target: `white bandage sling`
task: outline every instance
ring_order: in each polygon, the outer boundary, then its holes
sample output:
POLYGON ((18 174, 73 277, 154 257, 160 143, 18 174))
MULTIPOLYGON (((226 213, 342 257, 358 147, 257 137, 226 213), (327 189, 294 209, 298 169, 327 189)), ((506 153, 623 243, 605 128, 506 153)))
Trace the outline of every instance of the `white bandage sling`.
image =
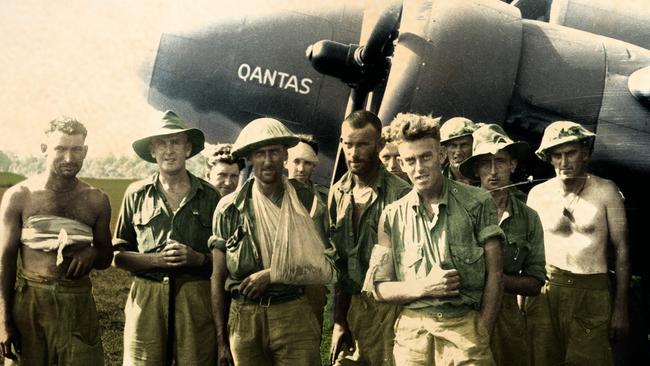
POLYGON ((253 206, 255 211, 256 231, 264 268, 271 268, 271 282, 298 285, 328 284, 336 281, 337 275, 333 261, 326 253, 325 246, 310 216, 298 198, 293 186, 283 176, 284 195, 280 209, 255 186, 252 190, 253 206))

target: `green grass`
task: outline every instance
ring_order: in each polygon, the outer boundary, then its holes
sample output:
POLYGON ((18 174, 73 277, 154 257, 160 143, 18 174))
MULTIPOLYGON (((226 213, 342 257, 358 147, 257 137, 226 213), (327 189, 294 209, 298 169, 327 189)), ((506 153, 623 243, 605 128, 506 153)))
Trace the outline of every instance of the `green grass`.
MULTIPOLYGON (((127 272, 113 268, 102 271, 94 271, 91 275, 93 290, 102 330, 102 338, 105 354, 105 366, 121 365, 122 359, 124 316, 123 310, 130 287, 131 277, 127 272)), ((118 215, 121 202, 124 192, 128 186, 133 180, 115 179, 101 179, 81 178, 86 182, 103 190, 108 194, 112 210, 111 230, 113 230, 118 215)), ((323 332, 321 347, 321 358, 324 365, 329 365, 328 357, 331 334, 330 321, 331 293, 328 297, 324 319, 323 332)), ((3 186, 2 182, 13 181, 12 185, 25 178, 8 173, 0 173, 0 200, 3 193, 11 185, 3 186)), ((0 356, 0 363, 4 360, 0 356)))
POLYGON ((7 188, 25 179, 25 177, 21 175, 16 174, 7 172, 0 172, 0 197, 3 192, 2 188, 7 188))

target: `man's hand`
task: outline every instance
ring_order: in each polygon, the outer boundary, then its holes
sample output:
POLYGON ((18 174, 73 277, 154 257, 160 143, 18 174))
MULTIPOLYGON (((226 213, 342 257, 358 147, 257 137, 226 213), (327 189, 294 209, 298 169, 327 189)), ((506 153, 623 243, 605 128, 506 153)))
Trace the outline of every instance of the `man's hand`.
POLYGON ((246 297, 252 299, 256 299, 262 296, 270 283, 270 269, 265 269, 250 275, 243 280, 240 285, 239 289, 242 294, 246 297))
POLYGON ((233 360, 228 341, 218 341, 217 344, 218 353, 217 364, 219 366, 234 366, 234 360, 233 360))
POLYGON ((87 275, 92 270, 94 266, 94 262, 98 255, 98 251, 95 247, 87 246, 74 251, 74 252, 66 256, 73 257, 68 267, 66 275, 67 278, 78 278, 87 275))
POLYGON ((628 315, 626 310, 619 306, 620 307, 615 307, 614 311, 612 315, 610 326, 609 336, 612 341, 620 341, 627 337, 629 333, 629 322, 628 315))
POLYGON ((425 278, 418 280, 418 286, 421 297, 441 298, 458 296, 461 283, 458 271, 454 269, 450 270, 442 270, 434 267, 425 278))
POLYGON ((344 348, 347 348, 350 352, 354 352, 355 346, 352 336, 347 323, 338 323, 338 322, 334 324, 332 332, 330 352, 330 364, 334 365, 338 357, 339 353, 343 351, 344 348))
POLYGON ((194 250, 188 246, 171 239, 168 239, 166 245, 161 252, 164 263, 169 267, 198 267, 202 265, 204 260, 204 255, 194 250))
POLYGON ((13 324, 10 322, 0 326, 0 350, 2 353, 3 357, 8 358, 13 360, 17 360, 17 353, 21 353, 20 340, 20 336, 17 330, 13 324))

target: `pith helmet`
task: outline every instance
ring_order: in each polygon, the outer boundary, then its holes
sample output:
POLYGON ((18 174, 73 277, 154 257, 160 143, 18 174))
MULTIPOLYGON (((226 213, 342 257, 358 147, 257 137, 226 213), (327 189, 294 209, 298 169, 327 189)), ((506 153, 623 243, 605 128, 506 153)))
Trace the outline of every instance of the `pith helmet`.
POLYGON ((459 168, 461 172, 464 176, 475 180, 479 180, 474 171, 474 164, 480 156, 491 154, 496 154, 501 150, 505 149, 510 154, 513 159, 521 160, 525 158, 528 150, 528 144, 524 142, 515 142, 509 137, 499 125, 493 124, 487 124, 477 129, 473 134, 473 149, 472 156, 463 161, 459 168))
POLYGON ((470 120, 466 118, 462 117, 455 117, 448 120, 441 125, 440 131, 441 143, 457 138, 471 135, 476 129, 475 124, 470 120))
POLYGON ((299 142, 299 138, 292 133, 284 124, 277 120, 270 118, 260 118, 250 122, 243 128, 233 146, 231 153, 236 158, 245 157, 252 151, 265 146, 280 144, 286 146, 287 148, 295 146, 299 142))
POLYGON ((170 110, 163 113, 163 116, 160 121, 160 126, 146 136, 133 142, 132 147, 138 156, 147 162, 156 163, 156 161, 152 156, 150 150, 150 143, 152 138, 174 134, 182 132, 186 133, 188 140, 192 145, 192 147, 189 158, 199 153, 204 148, 205 138, 203 132, 195 128, 188 128, 186 124, 177 114, 170 110))
POLYGON ((572 142, 578 142, 588 140, 589 144, 592 145, 596 135, 577 123, 569 121, 558 121, 552 123, 545 129, 539 149, 536 151, 536 155, 541 159, 545 161, 549 160, 548 151, 552 148, 565 143, 572 142))

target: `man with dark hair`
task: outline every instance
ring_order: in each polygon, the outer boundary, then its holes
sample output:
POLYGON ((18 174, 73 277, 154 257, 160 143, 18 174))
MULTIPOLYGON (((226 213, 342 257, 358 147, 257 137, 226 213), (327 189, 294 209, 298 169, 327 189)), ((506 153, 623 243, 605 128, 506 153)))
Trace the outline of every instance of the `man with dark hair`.
POLYGON ((502 290, 501 276, 502 270, 500 242, 503 238, 503 232, 496 224, 496 209, 490 195, 482 190, 444 178, 441 173, 439 155, 440 144, 439 119, 412 114, 399 114, 390 125, 401 156, 402 166, 413 182, 413 190, 403 197, 385 208, 379 223, 379 238, 374 250, 363 290, 372 293, 377 300, 404 306, 395 325, 395 340, 394 353, 396 365, 494 365, 489 345, 489 336, 494 325, 502 290))
POLYGON ((296 186, 282 175, 284 163, 287 158, 287 149, 298 143, 298 138, 279 121, 269 118, 258 118, 245 126, 233 146, 233 156, 247 158, 252 167, 253 176, 238 190, 221 201, 214 214, 213 235, 210 239, 214 265, 212 281, 212 306, 218 336, 220 364, 234 363, 238 365, 320 365, 319 347, 321 331, 308 299, 304 293, 304 286, 274 281, 271 264, 282 244, 303 246, 308 237, 300 237, 301 233, 291 231, 291 237, 280 243, 282 230, 291 230, 295 227, 282 227, 282 216, 306 221, 323 251, 326 238, 324 219, 327 210, 322 202, 311 219, 307 208, 312 203, 304 197, 296 186), (227 300, 232 297, 227 326, 226 321, 227 300))
POLYGON ((196 177, 186 170, 186 160, 204 149, 204 135, 200 130, 186 127, 185 122, 172 111, 166 111, 162 118, 158 130, 133 142, 133 149, 139 157, 148 162, 157 164, 159 170, 150 177, 131 184, 125 193, 113 240, 115 251, 114 266, 132 272, 134 278, 125 308, 124 351, 123 365, 161 365, 210 364, 216 363, 216 337, 210 306, 210 277, 212 265, 207 242, 211 234, 211 218, 220 196, 209 183, 196 177))
POLYGON ((457 181, 468 184, 475 185, 476 181, 473 181, 467 177, 463 176, 459 169, 462 162, 472 155, 472 134, 477 128, 475 124, 469 119, 462 117, 455 117, 445 121, 440 130, 440 141, 448 161, 447 165, 443 169, 443 175, 448 178, 457 181))
POLYGON ((110 265, 112 257, 109 228, 111 211, 107 194, 77 178, 88 149, 84 144, 87 133, 86 128, 75 119, 64 117, 50 122, 45 132, 45 139, 41 145, 41 150, 46 159, 46 171, 15 185, 4 194, 0 210, 0 347, 7 364, 30 365, 103 365, 103 354, 100 329, 89 276, 91 269, 105 269, 110 265), (23 265, 16 274, 18 251, 23 265))
POLYGON ((367 111, 355 111, 343 120, 340 142, 349 171, 331 188, 329 203, 330 225, 330 241, 336 249, 339 257, 337 264, 340 273, 335 295, 334 314, 334 323, 330 356, 331 362, 340 365, 356 364, 361 365, 392 365, 393 329, 394 322, 399 310, 395 305, 378 303, 370 296, 361 293, 362 284, 368 268, 372 247, 377 241, 377 224, 380 214, 386 205, 398 199, 408 192, 410 188, 407 183, 387 171, 379 160, 379 152, 383 147, 381 136, 381 122, 377 116, 367 111))
POLYGON ((460 169, 463 175, 474 180, 480 180, 482 188, 490 192, 497 208, 497 219, 506 236, 506 240, 503 246, 504 277, 504 294, 493 334, 490 340, 492 352, 497 365, 529 365, 531 356, 530 345, 527 335, 524 315, 518 306, 517 296, 537 296, 545 280, 545 264, 543 230, 538 214, 519 199, 520 195, 511 184, 511 177, 520 161, 527 156, 528 146, 525 142, 515 142, 507 136, 501 127, 495 124, 488 124, 477 129, 473 134, 473 155, 461 164, 460 169))
POLYGON ((526 309, 535 365, 567 364, 578 365, 609 365, 613 364, 610 340, 617 341, 627 336, 629 325, 627 303, 630 275, 629 270, 627 224, 623 196, 614 182, 587 173, 587 164, 595 138, 594 134, 578 124, 570 121, 556 121, 545 129, 537 155, 552 165, 557 176, 533 188, 529 193, 528 204, 538 212, 544 229, 544 240, 548 276, 540 296, 531 299, 526 309), (616 293, 612 305, 607 272, 607 250, 609 242, 615 250, 616 293))
POLYGON ((382 129, 382 137, 384 141, 384 146, 379 155, 380 160, 389 172, 398 176, 406 181, 410 183, 409 179, 406 173, 402 171, 399 161, 400 156, 397 147, 392 138, 391 133, 390 126, 384 126, 382 129))
POLYGON ((207 167, 207 172, 204 178, 215 187, 222 197, 235 191, 238 185, 240 172, 244 169, 245 163, 243 159, 235 159, 231 154, 232 144, 224 144, 212 145, 206 144, 210 150, 206 157, 207 167))

